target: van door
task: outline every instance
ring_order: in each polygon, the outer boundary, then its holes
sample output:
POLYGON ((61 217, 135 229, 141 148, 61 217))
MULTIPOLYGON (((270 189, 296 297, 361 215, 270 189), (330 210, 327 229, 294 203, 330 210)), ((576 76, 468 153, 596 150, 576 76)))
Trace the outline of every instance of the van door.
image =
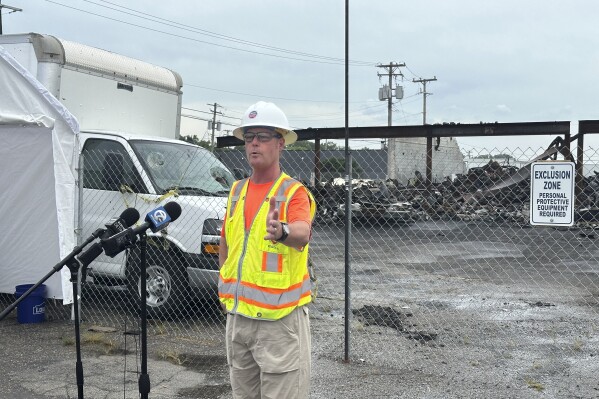
MULTIPOLYGON (((100 138, 89 138, 85 142, 82 152, 82 168, 81 172, 83 187, 81 200, 82 202, 82 213, 79 217, 82 222, 82 237, 88 237, 94 231, 103 226, 112 218, 121 214, 123 210, 129 207, 136 207, 137 193, 148 193, 147 188, 124 145, 118 141, 100 138)), ((102 254, 90 265, 90 274, 95 277, 106 277, 125 278, 125 251, 112 258, 102 254)))

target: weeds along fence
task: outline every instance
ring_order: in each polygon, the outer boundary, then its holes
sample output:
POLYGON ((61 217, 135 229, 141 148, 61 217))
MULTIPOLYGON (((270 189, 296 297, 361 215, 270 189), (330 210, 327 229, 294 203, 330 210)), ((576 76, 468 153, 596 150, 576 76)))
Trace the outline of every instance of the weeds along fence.
MULTIPOLYGON (((449 392, 461 391, 460 378, 477 379, 485 384, 518 384, 541 390, 555 380, 569 383, 564 394, 582 394, 580 385, 598 371, 599 289, 598 244, 599 202, 598 150, 584 144, 585 134, 599 131, 594 121, 579 122, 579 133, 572 139, 568 124, 559 124, 558 139, 542 135, 543 128, 528 133, 540 146, 523 148, 484 148, 484 136, 479 149, 470 149, 467 157, 455 139, 458 129, 454 125, 433 137, 425 127, 420 137, 388 137, 384 131, 378 138, 389 140, 385 150, 351 151, 353 174, 351 180, 351 225, 346 229, 346 184, 343 153, 316 150, 285 152, 281 164, 288 173, 305 181, 315 195, 318 209, 310 248, 315 297, 311 308, 313 356, 372 362, 393 370, 410 370, 427 375, 446 373, 449 392), (529 222, 530 162, 541 159, 570 160, 576 161, 576 223, 571 227, 531 227, 529 222)), ((191 289, 186 263, 177 251, 152 238, 149 257, 148 300, 158 304, 169 295, 178 301, 150 325, 149 341, 154 335, 203 340, 204 345, 224 345, 224 319, 216 304, 215 288, 210 283, 191 289)), ((82 313, 83 322, 123 329, 137 329, 136 284, 108 277, 83 286, 82 313)), ((216 152, 221 161, 240 176, 248 171, 241 151, 221 148, 216 152)), ((106 192, 119 189, 98 186, 86 200, 111 209, 115 204, 106 203, 106 192)), ((122 209, 144 202, 144 196, 121 192, 122 209)), ((50 307, 49 318, 63 318, 71 315, 60 307, 50 307)), ((199 224, 185 227, 198 229, 198 244, 202 233, 199 224)), ((184 351, 200 350, 202 345, 180 349, 184 351)), ((505 134, 504 126, 494 125, 495 131, 505 134)), ((215 198, 213 206, 222 207, 221 199, 215 198)), ((167 199, 181 201, 183 195, 167 199)), ((200 223, 200 215, 189 223, 200 223)))

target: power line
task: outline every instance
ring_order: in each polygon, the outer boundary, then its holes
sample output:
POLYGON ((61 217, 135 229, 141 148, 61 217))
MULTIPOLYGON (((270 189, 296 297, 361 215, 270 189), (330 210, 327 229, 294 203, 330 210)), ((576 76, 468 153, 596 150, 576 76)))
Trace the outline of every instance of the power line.
POLYGON ((419 76, 419 75, 415 73, 407 66, 405 68, 412 74, 414 78, 420 77, 419 76))
MULTIPOLYGON (((181 35, 157 29, 110 17, 57 2, 50 0, 45 0, 48 2, 54 4, 77 11, 92 15, 124 24, 135 27, 159 33, 200 43, 209 45, 248 53, 298 61, 307 62, 336 65, 343 65, 345 61, 341 59, 332 59, 338 61, 330 61, 292 57, 278 54, 272 54, 258 51, 254 51, 216 43, 181 35)), ((359 61, 357 61, 357 64, 352 64, 352 66, 372 66, 372 64, 359 61)), ((323 56, 313 55, 308 55, 305 57, 319 58, 323 58, 323 56)), ((140 18, 148 20, 149 19, 136 16, 140 18)))
MULTIPOLYGON (((283 97, 269 96, 257 94, 247 93, 213 88, 195 84, 186 83, 185 86, 204 89, 214 91, 258 98, 273 99, 289 101, 300 102, 323 103, 338 104, 342 104, 345 102, 343 101, 317 100, 311 99, 302 99, 283 97)), ((367 103, 370 101, 349 101, 349 103, 356 104, 360 104, 367 103)), ((403 98, 403 100, 419 95, 419 92, 403 98)), ((243 113, 243 111, 234 111, 238 113, 243 113)))
MULTIPOLYGON (((212 115, 212 112, 204 111, 192 108, 184 107, 180 107, 183 109, 198 112, 200 113, 204 113, 212 115)), ((221 117, 233 119, 239 120, 241 118, 228 116, 221 114, 221 117)))
MULTIPOLYGON (((174 21, 143 12, 117 4, 107 1, 104 2, 135 13, 140 15, 130 13, 89 0, 83 0, 83 1, 119 12, 135 16, 139 18, 162 24, 180 29, 197 33, 222 40, 231 41, 236 43, 243 44, 275 51, 287 53, 314 58, 324 59, 339 62, 344 62, 344 60, 339 58, 324 56, 308 53, 291 50, 284 48, 267 45, 221 34, 174 21)), ((361 66, 373 66, 373 62, 350 60, 350 63, 361 66)))
MULTIPOLYGON (((343 101, 316 100, 312 99, 299 99, 283 97, 270 96, 260 95, 249 93, 238 92, 227 90, 217 89, 204 86, 200 85, 185 83, 186 86, 198 88, 215 91, 232 94, 254 97, 282 100, 289 101, 305 102, 322 103, 343 103, 343 101)), ((355 103, 363 103, 363 101, 356 101, 355 103)))
MULTIPOLYGON (((338 119, 342 117, 343 111, 338 112, 322 114, 316 114, 308 115, 302 114, 302 116, 296 116, 290 115, 289 118, 294 120, 301 119, 309 119, 326 118, 341 114, 342 115, 336 118, 330 118, 333 119, 338 119)), ((357 109, 349 112, 350 115, 359 113, 370 109, 383 107, 385 104, 375 104, 377 105, 368 106, 357 109)))
MULTIPOLYGON (((343 62, 344 60, 331 57, 326 57, 308 53, 304 53, 235 38, 180 23, 159 17, 107 1, 107 3, 133 12, 128 12, 104 5, 98 3, 90 0, 82 0, 88 3, 122 13, 146 20, 163 24, 169 26, 205 35, 223 40, 228 40, 234 42, 287 53, 296 54, 302 56, 319 58, 343 62), (135 15, 134 13, 142 15, 135 15)), ((117 22, 140 28, 172 36, 220 47, 257 54, 272 56, 277 55, 267 53, 257 52, 200 40, 185 36, 179 35, 117 19, 50 0, 45 1, 67 8, 117 22)), ((343 103, 340 101, 316 100, 269 96, 259 96, 263 98, 267 98, 290 101, 331 103, 343 103)), ((255 97, 258 95, 255 94, 216 89, 204 86, 191 84, 186 84, 186 86, 196 87, 200 88, 239 95, 255 97)), ((357 66, 371 66, 372 63, 364 61, 352 61, 357 66)), ((308 62, 318 62, 323 63, 321 61, 301 59, 283 56, 278 58, 284 58, 308 62)), ((352 103, 362 103, 356 101, 352 103)))
MULTIPOLYGON (((156 31, 155 29, 150 28, 133 24, 88 11, 69 6, 49 0, 45 0, 51 3, 55 4, 78 11, 94 15, 119 22, 124 23, 142 28, 156 31)), ((290 101, 319 102, 322 103, 341 103, 337 102, 322 100, 313 100, 299 99, 280 97, 276 97, 260 96, 263 97, 272 98, 290 101)), ((188 84, 188 86, 204 88, 204 89, 213 90, 255 97, 255 94, 242 93, 216 89, 198 85, 188 84)), ((125 9, 138 13, 178 24, 177 22, 172 21, 150 15, 130 8, 119 6, 125 9)), ((215 35, 231 39, 231 40, 246 43, 252 43, 254 42, 244 41, 226 36, 217 34, 212 32, 206 31, 216 37, 215 35)), ((288 50, 258 44, 257 45, 279 50, 288 50)), ((88 0, 83 0, 91 4, 103 6, 96 2, 88 0)), ((317 115, 312 118, 327 118, 326 114, 322 115, 317 115)), ((150 19, 141 17, 127 12, 126 14, 135 16, 143 19, 150 20, 150 19)), ((124 12, 111 7, 106 7, 115 11, 124 12)), ((361 110, 351 112, 354 114, 362 112, 361 110)), ((167 32, 158 31, 158 32, 173 35, 167 32)), ((188 109, 198 112, 206 112, 192 109, 188 109)), ((300 54, 306 54, 310 56, 315 56, 305 53, 297 53, 300 54)), ((303 119, 308 119, 304 114, 303 119)), ((232 117, 227 117, 233 119, 239 119, 232 117)), ((113 5, 115 3, 106 2, 113 5)), ((166 25, 173 26, 172 24, 168 24, 166 25)), ((151 20, 152 22, 156 22, 155 20, 151 20)), ((215 45, 217 44, 211 43, 211 44, 215 45)))
MULTIPOLYGON (((300 115, 287 114, 289 119, 295 121, 307 121, 312 120, 316 121, 321 120, 338 120, 344 118, 341 112, 330 112, 329 113, 309 114, 303 113, 300 115)), ((382 108, 385 104, 376 103, 369 106, 364 106, 349 112, 349 116, 357 116, 366 118, 379 116, 379 114, 364 114, 365 111, 382 108)), ((396 109, 392 112, 402 112, 402 119, 406 120, 421 113, 411 113, 407 114, 402 110, 396 109)), ((212 112, 204 111, 193 108, 186 107, 182 107, 182 109, 201 113, 205 114, 212 115, 212 112)), ((210 120, 187 114, 182 114, 183 117, 206 121, 210 120)), ((241 114, 244 112, 228 108, 222 107, 228 112, 241 114)), ((238 121, 242 118, 237 117, 221 115, 221 117, 233 119, 238 121)), ((409 96, 408 98, 417 96, 419 93, 409 96)), ((223 122, 223 124, 231 126, 238 126, 229 124, 223 122)))
MULTIPOLYGON (((181 117, 197 120, 209 122, 211 121, 211 119, 203 118, 196 116, 188 114, 181 114, 181 117)), ((222 125, 237 127, 239 125, 228 124, 230 123, 221 122, 222 125)))
MULTIPOLYGON (((247 96, 258 98, 275 99, 288 101, 301 102, 323 103, 338 104, 343 104, 344 101, 319 100, 309 99, 301 99, 284 97, 280 97, 270 96, 248 93, 239 92, 227 90, 213 88, 194 84, 186 83, 185 86, 199 88, 214 91, 232 94, 247 96)), ((368 101, 349 101, 349 103, 356 104, 370 103, 368 101)), ((403 98, 406 99, 419 95, 421 93, 415 93, 403 98)), ((243 113, 243 111, 235 111, 239 113, 243 113)))
POLYGON ((181 107, 182 109, 189 110, 201 113, 204 113, 212 115, 212 113, 211 112, 199 110, 191 108, 185 107, 181 107))
POLYGON ((3 33, 2 24, 2 15, 8 14, 16 12, 20 12, 23 10, 22 9, 14 7, 7 5, 3 5, 0 0, 0 35, 4 34, 3 33), (12 10, 7 13, 3 14, 2 13, 3 8, 5 8, 10 10, 12 10))
POLYGON ((186 114, 181 114, 181 117, 183 117, 198 120, 202 121, 206 121, 207 123, 211 119, 203 118, 197 116, 186 114))

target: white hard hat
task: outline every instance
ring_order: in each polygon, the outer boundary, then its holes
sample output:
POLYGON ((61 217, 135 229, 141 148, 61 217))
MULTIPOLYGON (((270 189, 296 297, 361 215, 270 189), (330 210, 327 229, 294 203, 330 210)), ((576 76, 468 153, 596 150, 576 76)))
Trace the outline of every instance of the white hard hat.
POLYGON ((233 131, 233 135, 243 141, 243 134, 246 128, 253 127, 257 127, 261 126, 274 128, 276 132, 282 135, 285 140, 285 145, 293 143, 297 140, 297 134, 289 128, 289 123, 284 113, 275 104, 268 102, 260 101, 248 107, 242 118, 242 125, 233 131))

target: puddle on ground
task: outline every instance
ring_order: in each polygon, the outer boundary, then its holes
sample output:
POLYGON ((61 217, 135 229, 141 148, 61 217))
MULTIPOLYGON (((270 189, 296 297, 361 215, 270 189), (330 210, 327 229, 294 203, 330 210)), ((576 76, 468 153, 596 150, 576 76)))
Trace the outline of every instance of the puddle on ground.
POLYGON ((386 307, 373 305, 366 305, 359 309, 354 309, 353 314, 367 326, 373 325, 393 328, 400 332, 405 337, 416 341, 422 344, 424 344, 437 339, 438 335, 437 333, 422 331, 410 331, 405 328, 404 324, 406 319, 412 316, 412 313, 408 313, 397 310, 390 307, 386 307))

